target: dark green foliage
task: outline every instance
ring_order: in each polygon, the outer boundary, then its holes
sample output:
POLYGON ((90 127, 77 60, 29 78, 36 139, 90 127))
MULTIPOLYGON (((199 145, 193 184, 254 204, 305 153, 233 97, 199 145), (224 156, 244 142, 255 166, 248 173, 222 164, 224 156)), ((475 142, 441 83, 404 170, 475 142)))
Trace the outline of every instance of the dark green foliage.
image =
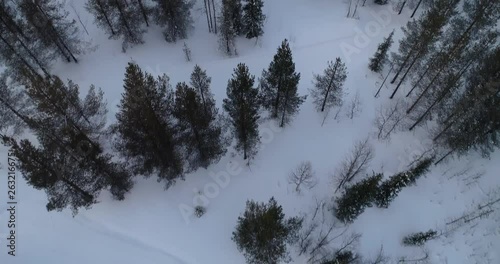
POLYGON ((69 206, 76 213, 79 207, 87 208, 96 202, 96 197, 100 190, 109 187, 113 197, 120 200, 124 199, 124 194, 132 188, 131 176, 121 164, 112 161, 112 156, 104 152, 102 142, 106 133, 104 132, 106 110, 102 92, 91 87, 87 95, 83 100, 79 98, 79 87, 70 81, 66 85, 58 77, 42 78, 37 75, 26 72, 23 82, 27 93, 36 108, 36 113, 23 119, 36 136, 39 143, 36 147, 27 140, 22 140, 19 145, 14 141, 10 142, 15 154, 19 161, 19 166, 27 182, 35 188, 45 190, 49 200, 47 210, 61 210, 69 206))
POLYGON ((270 112, 271 118, 279 120, 280 127, 282 127, 289 123, 294 115, 298 113, 300 106, 305 100, 307 96, 299 96, 297 92, 300 78, 300 73, 295 73, 295 63, 293 62, 292 53, 287 40, 285 39, 282 43, 268 69, 263 71, 260 81, 260 95, 261 105, 270 112))
POLYGON ((55 58, 54 52, 47 49, 41 41, 32 39, 27 29, 27 25, 25 20, 19 19, 21 15, 17 7, 16 2, 12 1, 0 1, 0 30, 0 63, 8 67, 8 71, 13 74, 10 76, 17 79, 21 77, 22 70, 29 70, 34 73, 41 71, 49 76, 48 68, 50 64, 55 58))
POLYGON ((253 38, 257 38, 263 35, 263 28, 266 17, 262 12, 263 4, 264 6, 263 0, 245 0, 245 4, 243 8, 243 28, 242 33, 246 34, 246 38, 250 39, 253 38))
POLYGON ((124 52, 131 46, 144 43, 143 39, 143 35, 146 31, 143 27, 145 20, 140 6, 129 4, 121 0, 88 0, 85 7, 90 13, 94 15, 95 22, 98 26, 106 31, 111 39, 116 39, 123 38, 122 47, 122 51, 124 52))
POLYGON ((429 169, 433 162, 433 158, 425 158, 417 163, 413 168, 407 171, 399 173, 393 176, 388 180, 384 181, 380 186, 380 189, 376 197, 376 202, 377 207, 387 208, 392 201, 396 198, 399 193, 403 188, 411 185, 416 183, 416 180, 422 176, 429 171, 429 169))
POLYGON ((336 254, 334 258, 330 260, 322 262, 321 264, 350 264, 357 260, 358 258, 358 256, 354 253, 353 252, 348 250, 344 250, 336 254))
POLYGON ((367 178, 349 187, 345 188, 344 192, 342 196, 336 199, 335 217, 341 221, 345 223, 350 223, 354 221, 361 213, 363 213, 366 207, 371 207, 374 201, 377 194, 380 182, 382 178, 382 174, 378 174, 367 178))
POLYGON ((276 264, 282 261, 287 261, 289 258, 287 250, 287 245, 295 242, 297 237, 297 233, 300 229, 302 224, 302 220, 296 217, 286 219, 281 206, 277 204, 274 198, 271 198, 267 204, 247 200, 245 213, 238 218, 236 229, 233 233, 232 240, 237 244, 238 250, 244 254, 247 263, 254 264, 276 264))
POLYGON ((193 21, 191 15, 191 10, 194 4, 194 1, 182 0, 153 0, 158 4, 153 10, 154 16, 157 24, 165 28, 163 32, 166 42, 175 42, 180 39, 184 39, 187 38, 189 32, 193 27, 193 21))
POLYGON ((345 81, 347 77, 347 69, 345 65, 338 56, 335 61, 335 64, 331 61, 328 62, 328 67, 324 71, 324 75, 314 75, 314 89, 311 90, 311 95, 317 110, 322 112, 336 106, 340 106, 342 104, 343 90, 343 86, 345 81))
POLYGON ((219 50, 225 54, 229 56, 233 56, 237 55, 236 45, 235 42, 235 38, 238 34, 235 23, 234 18, 234 2, 237 0, 222 0, 222 7, 221 14, 218 18, 219 22, 219 50))
POLYGON ((78 62, 76 57, 83 52, 83 42, 79 39, 78 28, 75 20, 68 19, 69 12, 64 9, 64 2, 49 0, 19 0, 18 7, 26 22, 24 32, 27 33, 27 37, 33 41, 39 41, 43 46, 45 51, 52 53, 56 56, 64 59, 68 62, 78 62))
POLYGON ((420 246, 424 245, 426 241, 436 238, 437 234, 437 232, 431 229, 432 230, 430 230, 426 232, 419 232, 408 235, 404 237, 402 241, 404 246, 420 246))
POLYGON ((374 3, 381 5, 384 5, 388 3, 388 0, 374 0, 374 3))
POLYGON ((200 66, 196 65, 195 66, 190 78, 190 84, 201 98, 205 114, 209 114, 211 108, 215 107, 215 100, 213 99, 213 95, 210 88, 211 82, 211 77, 208 76, 205 70, 203 70, 200 66))
POLYGON ((176 88, 175 97, 175 103, 173 111, 173 115, 177 118, 177 127, 179 130, 179 139, 182 143, 186 152, 185 157, 191 170, 195 170, 201 167, 206 168, 211 164, 217 162, 225 152, 225 147, 223 143, 221 124, 218 121, 218 111, 212 98, 208 97, 205 108, 201 97, 195 89, 190 87, 184 83, 179 83, 176 88))
POLYGON ((174 94, 168 82, 169 78, 165 75, 161 76, 156 79, 150 74, 142 72, 138 65, 130 62, 126 69, 124 84, 124 92, 119 105, 119 111, 116 115, 117 123, 112 127, 117 136, 115 144, 122 156, 126 157, 130 166, 134 172, 148 176, 157 171, 159 180, 166 180, 166 188, 170 187, 178 179, 183 177, 183 164, 178 136, 178 131, 174 128, 175 120, 172 114, 174 103, 174 94))
POLYGON ((446 114, 438 120, 439 124, 438 134, 435 137, 436 142, 462 155, 473 149, 479 150, 486 157, 500 146, 500 84, 500 48, 496 48, 493 52, 490 52, 482 62, 471 71, 470 77, 465 84, 465 91, 460 96, 456 103, 448 109, 446 109, 446 114))
POLYGON ((240 63, 234 71, 232 79, 228 80, 227 93, 227 98, 223 102, 223 107, 227 114, 229 115, 232 128, 232 133, 237 142, 235 147, 238 152, 243 152, 244 159, 252 159, 257 152, 257 148, 260 142, 258 127, 259 114, 258 89, 253 87, 254 83, 254 76, 250 75, 248 67, 244 64, 240 63))
POLYGON ((381 43, 380 43, 376 52, 372 58, 370 59, 369 68, 371 71, 375 72, 380 73, 387 59, 387 53, 391 46, 393 42, 393 38, 394 32, 393 30, 388 37, 384 39, 385 40, 381 43))

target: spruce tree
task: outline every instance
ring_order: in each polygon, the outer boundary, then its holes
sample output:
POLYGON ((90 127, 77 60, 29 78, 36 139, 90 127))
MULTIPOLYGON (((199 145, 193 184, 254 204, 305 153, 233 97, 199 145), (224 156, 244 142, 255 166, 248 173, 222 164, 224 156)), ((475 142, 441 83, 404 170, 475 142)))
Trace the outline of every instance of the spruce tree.
POLYGON ((389 204, 394 200, 404 187, 415 184, 416 180, 428 172, 430 167, 432 164, 433 158, 425 158, 417 163, 412 169, 397 174, 393 176, 388 180, 381 183, 379 191, 376 196, 375 204, 379 207, 384 208, 388 208, 389 204))
POLYGON ((314 87, 311 91, 311 95, 313 98, 317 110, 322 112, 336 106, 340 106, 342 104, 343 90, 343 86, 345 81, 347 77, 347 69, 345 65, 341 60, 339 56, 335 61, 335 63, 331 61, 328 62, 328 67, 324 71, 324 75, 314 75, 314 87))
POLYGON ((231 11, 232 15, 231 14, 232 20, 232 24, 236 34, 237 35, 239 36, 244 34, 243 22, 242 17, 242 5, 241 0, 230 0, 231 11))
POLYGON ((222 0, 222 7, 221 14, 219 18, 220 27, 219 28, 219 50, 225 54, 229 56, 233 56, 237 55, 236 45, 235 42, 235 38, 238 34, 235 28, 236 27, 234 23, 233 16, 233 0, 222 0))
POLYGON ((172 89, 169 84, 169 79, 166 75, 160 76, 156 79, 151 75, 142 71, 136 63, 129 63, 126 69, 124 84, 124 92, 119 105, 119 111, 116 115, 117 122, 113 128, 117 135, 115 145, 122 155, 129 160, 129 164, 134 172, 149 176, 157 171, 159 179, 166 182, 166 188, 172 186, 176 180, 183 177, 183 164, 177 130, 175 126, 175 120, 173 116, 174 96, 172 89))
POLYGON ((244 159, 252 159, 258 151, 258 147, 260 140, 257 121, 259 120, 259 114, 258 89, 253 87, 254 83, 254 76, 250 75, 248 67, 244 64, 240 63, 234 70, 233 77, 228 81, 227 92, 227 98, 223 102, 223 107, 227 114, 229 115, 232 128, 232 133, 237 142, 235 147, 238 152, 242 152, 244 159))
POLYGON ((380 44, 379 45, 377 50, 373 57, 370 59, 369 68, 371 71, 375 72, 380 73, 387 59, 387 53, 391 46, 393 42, 393 38, 394 32, 393 30, 388 37, 384 39, 384 41, 380 44))
MULTIPOLYGON (((177 125, 180 134, 179 139, 183 144, 186 152, 185 157, 189 164, 190 170, 195 170, 202 167, 206 169, 210 164, 217 162, 226 151, 222 134, 222 127, 218 118, 218 111, 213 101, 209 101, 205 112, 202 99, 194 88, 189 87, 186 83, 179 83, 176 88, 175 97, 175 104, 173 114, 178 120, 177 125)), ((206 98, 209 100, 212 98, 206 98)))
POLYGON ((266 16, 262 12, 263 4, 264 6, 263 0, 246 0, 243 9, 243 17, 242 21, 243 27, 242 33, 246 34, 246 38, 250 39, 253 38, 258 38, 263 35, 263 31, 264 23, 266 16))
POLYGON ((278 119, 281 128, 291 121, 292 116, 298 113, 299 107, 305 100, 307 96, 299 96, 297 92, 300 78, 300 73, 296 73, 291 51, 288 41, 285 39, 282 43, 268 69, 263 71, 260 83, 261 105, 271 113, 271 118, 278 119))
POLYGON ((24 32, 29 32, 30 39, 38 40, 45 45, 47 49, 57 54, 69 62, 73 61, 78 62, 76 57, 84 52, 85 45, 80 39, 78 28, 75 20, 68 20, 69 12, 65 10, 62 2, 50 0, 40 0, 36 1, 28 0, 21 0, 19 3, 19 8, 26 21, 27 30, 24 32))
POLYGON ((180 39, 184 39, 188 37, 188 33, 193 27, 193 21, 191 15, 191 10, 194 4, 194 1, 184 0, 154 0, 157 5, 154 9, 154 16, 157 24, 164 28, 163 34, 167 42, 175 42, 180 39))
POLYGON ((201 98, 205 114, 209 115, 209 109, 210 105, 215 105, 215 102, 213 98, 210 87, 211 83, 211 79, 201 67, 196 64, 190 78, 190 84, 201 98))
POLYGON ((123 200, 124 196, 132 187, 131 175, 127 172, 122 164, 112 161, 112 155, 105 153, 103 143, 106 139, 105 126, 106 105, 103 99, 103 93, 92 86, 84 99, 79 99, 79 86, 70 81, 65 83, 55 76, 44 78, 26 71, 23 80, 28 95, 35 106, 36 113, 24 118, 17 110, 11 112, 23 119, 37 138, 38 144, 37 148, 24 139, 19 145, 14 141, 10 142, 25 178, 35 188, 45 190, 49 199, 48 210, 61 210, 69 206, 76 212, 79 206, 87 207, 96 201, 95 199, 100 190, 109 187, 114 199, 123 200))
POLYGON ((233 233, 232 240, 237 244, 238 250, 244 254, 247 263, 278 263, 289 260, 289 255, 287 249, 287 244, 291 244, 296 240, 297 234, 302 225, 302 221, 299 217, 286 218, 281 206, 277 204, 276 200, 272 197, 267 204, 253 201, 247 201, 246 205, 246 209, 242 216, 238 217, 238 221, 236 229, 233 233))
POLYGON ((382 174, 378 174, 367 178, 346 188, 345 189, 341 197, 336 199, 336 206, 334 209, 334 211, 336 218, 345 223, 352 223, 359 215, 363 213, 366 207, 371 207, 374 201, 378 191, 379 185, 383 175, 382 174))

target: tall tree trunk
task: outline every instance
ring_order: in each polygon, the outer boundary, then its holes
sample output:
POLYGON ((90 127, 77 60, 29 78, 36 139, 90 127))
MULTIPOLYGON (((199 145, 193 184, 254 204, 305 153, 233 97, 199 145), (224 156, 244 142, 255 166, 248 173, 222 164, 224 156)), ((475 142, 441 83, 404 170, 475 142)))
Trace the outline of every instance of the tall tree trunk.
POLYGON ((323 112, 325 108, 325 107, 329 92, 330 92, 331 86, 333 82, 336 72, 338 65, 338 63, 336 63, 334 68, 333 73, 327 88, 327 92, 326 92, 324 100, 322 104, 321 112, 323 112))
POLYGON ((289 89, 287 89, 285 95, 285 100, 283 110, 281 121, 280 127, 284 127, 284 123, 286 114, 286 110, 288 102, 289 96, 289 89))
POLYGON ((147 27, 149 27, 149 23, 147 13, 142 2, 142 0, 137 0, 139 6, 141 10, 142 16, 143 14, 143 20, 144 18, 147 27))
POLYGON ((213 16, 214 20, 213 18, 214 26, 215 33, 216 35, 218 30, 217 25, 217 17, 216 12, 215 5, 214 1, 216 0, 212 0, 213 16))
POLYGON ((398 13, 399 16, 401 14, 404 7, 407 1, 405 0, 402 5, 398 13))
POLYGON ((96 0, 96 1, 100 8, 101 13, 105 19, 110 29, 113 36, 117 34, 116 33, 114 30, 107 13, 106 14, 105 10, 102 5, 101 0, 96 0))
POLYGON ((453 80, 451 84, 443 91, 442 91, 440 96, 433 101, 433 102, 427 109, 417 120, 409 129, 410 130, 411 130, 419 124, 431 110, 434 106, 442 100, 444 99, 444 98, 451 90, 456 84, 460 78, 472 63, 472 59, 458 74, 453 80))
POLYGON ((411 18, 413 18, 415 14, 423 0, 419 0, 419 1, 413 12, 410 17, 411 18))
MULTIPOLYGON (((4 37, 0 34, 0 40, 2 40, 12 52, 12 53, 16 55, 30 71, 38 75, 37 71, 20 55, 18 53, 4 37)), ((45 72, 43 66, 42 69, 44 72, 44 73, 48 74, 49 73, 45 72)))
POLYGON ((207 2, 207 0, 204 0, 204 6, 207 19, 207 23, 209 32, 211 33, 212 31, 211 16, 211 12, 209 10, 209 6, 207 2))
POLYGON ((381 85, 376 93, 374 97, 376 98, 379 94, 382 88, 386 81, 393 69, 394 65, 395 64, 392 64, 390 69, 383 81, 381 85))
POLYGON ((121 18, 124 24, 124 25, 130 36, 132 36, 134 35, 131 30, 128 24, 127 18, 125 16, 123 12, 123 10, 118 0, 115 0, 115 3, 120 14, 120 18, 121 18))
POLYGON ((400 80, 398 84, 394 90, 390 97, 390 99, 392 99, 402 84, 405 79, 407 75, 410 71, 416 62, 419 58, 419 56, 421 52, 420 52, 418 53, 417 53, 411 64, 410 64, 402 78, 400 80))

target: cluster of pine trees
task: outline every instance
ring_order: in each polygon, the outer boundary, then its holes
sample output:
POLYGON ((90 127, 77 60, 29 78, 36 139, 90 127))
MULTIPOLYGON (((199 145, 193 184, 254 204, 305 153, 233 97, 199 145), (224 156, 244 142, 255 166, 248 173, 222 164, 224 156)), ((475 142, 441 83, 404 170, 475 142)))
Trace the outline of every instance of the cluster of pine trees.
MULTIPOLYGON (((500 147, 499 135, 500 131, 499 106, 500 87, 499 83, 500 51, 497 44, 499 33, 497 23, 500 18, 500 2, 496 1, 464 0, 438 0, 427 4, 428 7, 419 18, 409 21, 403 29, 404 36, 399 42, 399 50, 392 55, 390 72, 395 73, 391 81, 395 86, 390 98, 395 97, 402 88, 404 83, 408 83, 409 88, 404 95, 408 105, 404 114, 411 130, 426 124, 432 124, 431 135, 435 144, 445 150, 437 162, 452 154, 464 154, 471 150, 478 150, 487 157, 495 148, 500 147)), ((392 38, 392 34, 380 46, 369 66, 371 70, 378 72, 382 70, 392 38)))
POLYGON ((258 151, 259 141, 258 124, 262 109, 268 110, 271 117, 283 127, 290 122, 305 98, 297 93, 300 74, 295 72, 295 67, 288 41, 284 40, 272 62, 261 78, 259 88, 255 84, 255 77, 250 74, 247 65, 239 63, 227 85, 227 97, 223 102, 225 117, 219 111, 210 88, 211 79, 201 67, 195 65, 189 83, 181 82, 172 88, 167 75, 155 76, 143 71, 137 64, 130 62, 125 69, 124 89, 114 124, 107 126, 105 119, 107 111, 102 91, 91 85, 87 95, 81 100, 78 85, 71 81, 65 82, 58 77, 51 75, 44 77, 26 68, 22 68, 16 80, 5 74, 0 78, 0 108, 5 124, 0 127, 0 134, 7 125, 18 132, 27 127, 36 137, 38 145, 26 139, 16 140, 6 133, 1 134, 3 141, 12 148, 27 182, 35 188, 45 190, 49 200, 47 210, 60 210, 69 207, 76 213, 80 207, 87 208, 94 204, 99 193, 105 189, 110 190, 114 197, 121 200, 132 187, 134 175, 158 175, 158 181, 164 181, 166 189, 182 178, 185 174, 218 162, 225 153, 230 142, 225 128, 229 126, 232 136, 236 141, 235 149, 242 154, 244 159, 252 159, 258 151), (118 162, 114 154, 106 149, 110 138, 114 149, 124 163, 118 162))
POLYGON ((225 54, 230 56, 237 55, 237 51, 235 41, 236 36, 244 36, 249 39, 257 38, 263 35, 263 27, 266 16, 262 12, 263 4, 263 0, 244 0, 246 4, 242 5, 242 0, 222 0, 221 14, 218 18, 220 27, 219 30, 219 49, 225 54))
POLYGON ((89 48, 88 44, 80 39, 76 21, 68 19, 68 12, 64 10, 62 2, 47 0, 31 1, 33 0, 21 0, 17 1, 0 1, 0 63, 5 65, 12 73, 19 74, 22 68, 26 68, 33 73, 38 72, 42 72, 48 76, 50 66, 56 59, 62 59, 68 62, 78 62, 78 56, 85 52, 89 48))

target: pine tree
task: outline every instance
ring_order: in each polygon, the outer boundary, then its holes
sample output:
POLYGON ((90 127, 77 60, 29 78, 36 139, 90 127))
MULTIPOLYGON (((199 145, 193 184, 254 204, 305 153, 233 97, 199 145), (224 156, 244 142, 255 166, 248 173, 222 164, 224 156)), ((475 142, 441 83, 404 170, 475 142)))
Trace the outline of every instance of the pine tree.
POLYGON ((293 61, 291 50, 287 40, 285 39, 282 43, 268 69, 263 71, 260 81, 261 104, 266 109, 271 112, 271 118, 278 119, 280 120, 280 127, 281 127, 290 122, 292 116, 298 112, 300 106, 305 100, 307 96, 299 96, 297 93, 300 74, 295 72, 295 64, 293 61))
POLYGON ((103 93, 92 86, 84 99, 79 99, 79 87, 69 80, 66 85, 56 76, 44 78, 26 71, 22 84, 35 107, 36 113, 27 117, 10 107, 13 113, 23 120, 37 137, 38 146, 34 147, 31 143, 25 140, 18 145, 14 140, 9 143, 13 148, 15 155, 19 160, 20 168, 29 184, 36 188, 45 190, 49 199, 48 210, 61 210, 70 205, 75 214, 79 206, 87 207, 96 201, 95 199, 100 190, 109 187, 114 198, 120 200, 124 199, 124 195, 132 188, 131 176, 125 169, 123 165, 112 161, 112 156, 104 152, 103 142, 106 134, 104 130, 105 126, 106 105, 103 99, 103 93))
POLYGON ((143 72, 136 63, 129 63, 126 69, 124 84, 124 93, 119 105, 119 111, 116 115, 117 122, 113 128, 117 135, 115 145, 122 155, 128 159, 133 172, 149 176, 157 171, 159 180, 164 180, 167 188, 173 185, 177 179, 183 178, 183 163, 179 145, 178 133, 174 126, 175 120, 172 114, 174 105, 174 94, 168 82, 169 78, 165 75, 161 76, 156 79, 151 75, 143 72))
POLYGON ((243 35, 244 33, 243 29, 242 10, 242 5, 241 0, 230 0, 231 11, 232 15, 231 14, 232 20, 232 24, 235 31, 236 35, 243 35))
POLYGON ((47 49, 57 54, 69 62, 73 61, 78 62, 76 57, 84 52, 85 45, 80 39, 78 29, 76 25, 76 21, 68 19, 69 12, 65 10, 62 2, 50 0, 40 0, 36 1, 28 0, 21 0, 18 7, 26 21, 27 30, 24 31, 29 33, 28 39, 39 40, 47 49))
POLYGON ((257 148, 260 142, 257 122, 259 117, 258 89, 253 87, 254 83, 254 76, 250 75, 248 67, 244 64, 240 63, 234 71, 232 79, 228 80, 227 93, 227 98, 223 102, 223 107, 229 116, 231 121, 233 138, 236 138, 236 150, 243 153, 244 159, 252 159, 257 152, 257 148))
POLYGON ((243 253, 246 259, 247 263, 278 263, 288 260, 287 244, 294 242, 302 225, 302 221, 299 217, 286 218, 281 206, 277 204, 276 200, 272 197, 267 204, 253 201, 247 201, 245 213, 238 218, 236 229, 233 233, 232 239, 237 245, 239 251, 243 253))
POLYGON ((189 32, 193 27, 193 21, 191 15, 191 10, 194 4, 194 1, 182 0, 153 0, 157 3, 157 7, 153 9, 156 22, 160 26, 165 28, 163 32, 166 42, 175 42, 180 39, 184 39, 187 38, 189 32))
POLYGON ((396 73, 391 83, 397 82, 396 81, 404 70, 404 73, 390 97, 392 99, 408 75, 416 70, 414 67, 418 65, 428 55, 430 51, 434 50, 436 42, 442 34, 442 30, 449 20, 456 12, 456 7, 460 0, 437 0, 432 5, 418 20, 409 21, 403 29, 405 37, 400 40, 399 45, 399 52, 393 56, 393 62, 395 66, 396 73))
POLYGON ((328 62, 328 67, 324 71, 324 75, 314 75, 314 89, 311 90, 311 95, 313 98, 317 110, 322 112, 333 107, 342 105, 343 90, 343 86, 345 81, 347 77, 347 69, 345 65, 338 56, 335 61, 335 63, 331 62, 332 61, 328 62))
POLYGON ((500 72, 500 48, 497 47, 494 51, 488 52, 484 59, 476 66, 472 69, 470 74, 463 86, 464 92, 458 95, 455 103, 447 108, 438 119, 438 128, 434 137, 436 143, 461 155, 468 153, 471 150, 478 150, 486 157, 500 146, 500 117, 499 112, 500 78, 498 73, 500 72))
POLYGON ((190 84, 201 98, 205 114, 209 114, 209 110, 210 105, 215 105, 215 102, 213 98, 213 94, 211 92, 210 87, 211 81, 211 77, 207 76, 206 71, 196 64, 190 78, 190 84))
POLYGON ((378 174, 367 178, 349 187, 345 188, 344 192, 342 196, 336 199, 336 208, 334 209, 336 218, 345 223, 352 223, 359 215, 363 213, 366 207, 371 207, 374 201, 378 191, 379 185, 383 175, 382 174, 378 174))
POLYGON ((264 6, 263 0, 245 0, 246 2, 243 8, 243 18, 242 22, 243 26, 242 33, 246 34, 246 38, 250 39, 253 38, 258 38, 263 35, 263 31, 264 23, 266 16, 262 12, 263 4, 264 6))
POLYGON ((41 71, 46 75, 50 75, 49 71, 50 62, 54 60, 54 54, 48 50, 40 41, 29 38, 25 21, 17 18, 21 16, 13 2, 2 1, 0 4, 0 63, 4 64, 13 78, 17 79, 21 78, 21 74, 24 70, 28 70, 39 75, 41 71))
POLYGON ((379 73, 383 69, 383 65, 384 65, 387 59, 387 53, 391 46, 393 42, 392 37, 393 39, 394 31, 392 31, 388 37, 384 39, 384 41, 380 44, 379 45, 377 50, 373 57, 370 59, 369 68, 371 71, 379 73))
POLYGON ((417 163, 417 165, 411 169, 397 174, 393 176, 388 180, 381 183, 379 191, 376 196, 375 204, 379 207, 384 208, 388 208, 389 204, 394 200, 404 187, 415 184, 416 180, 428 172, 430 167, 432 164, 433 158, 425 158, 417 163))
POLYGON ((432 230, 430 230, 426 232, 421 232, 413 233, 404 237, 402 241, 404 246, 422 246, 428 241, 433 239, 437 237, 437 232, 431 229, 432 230))
POLYGON ((143 27, 144 21, 143 14, 141 10, 138 6, 129 4, 127 1, 121 0, 89 0, 86 4, 86 8, 90 13, 94 15, 95 23, 100 27, 105 29, 108 33, 111 39, 116 39, 123 38, 122 47, 122 51, 125 52, 129 47, 144 43, 143 35, 146 31, 143 27))
POLYGON ((237 55, 236 45, 235 42, 235 38, 237 35, 236 27, 234 23, 233 17, 232 0, 222 0, 222 8, 220 17, 218 18, 220 23, 219 34, 219 50, 225 54, 229 56, 233 56, 237 55))
MULTIPOLYGON (((221 125, 218 121, 218 110, 215 106, 213 100, 209 101, 205 112, 202 100, 195 89, 190 87, 184 83, 178 83, 176 89, 175 96, 175 104, 173 114, 178 120, 177 126, 178 126, 180 133, 179 139, 183 144, 186 151, 185 158, 188 162, 191 170, 195 170, 201 167, 206 169, 209 165, 219 161, 221 156, 226 152, 222 135, 222 129, 221 125)), ((206 98, 209 100, 212 98, 206 98)))

